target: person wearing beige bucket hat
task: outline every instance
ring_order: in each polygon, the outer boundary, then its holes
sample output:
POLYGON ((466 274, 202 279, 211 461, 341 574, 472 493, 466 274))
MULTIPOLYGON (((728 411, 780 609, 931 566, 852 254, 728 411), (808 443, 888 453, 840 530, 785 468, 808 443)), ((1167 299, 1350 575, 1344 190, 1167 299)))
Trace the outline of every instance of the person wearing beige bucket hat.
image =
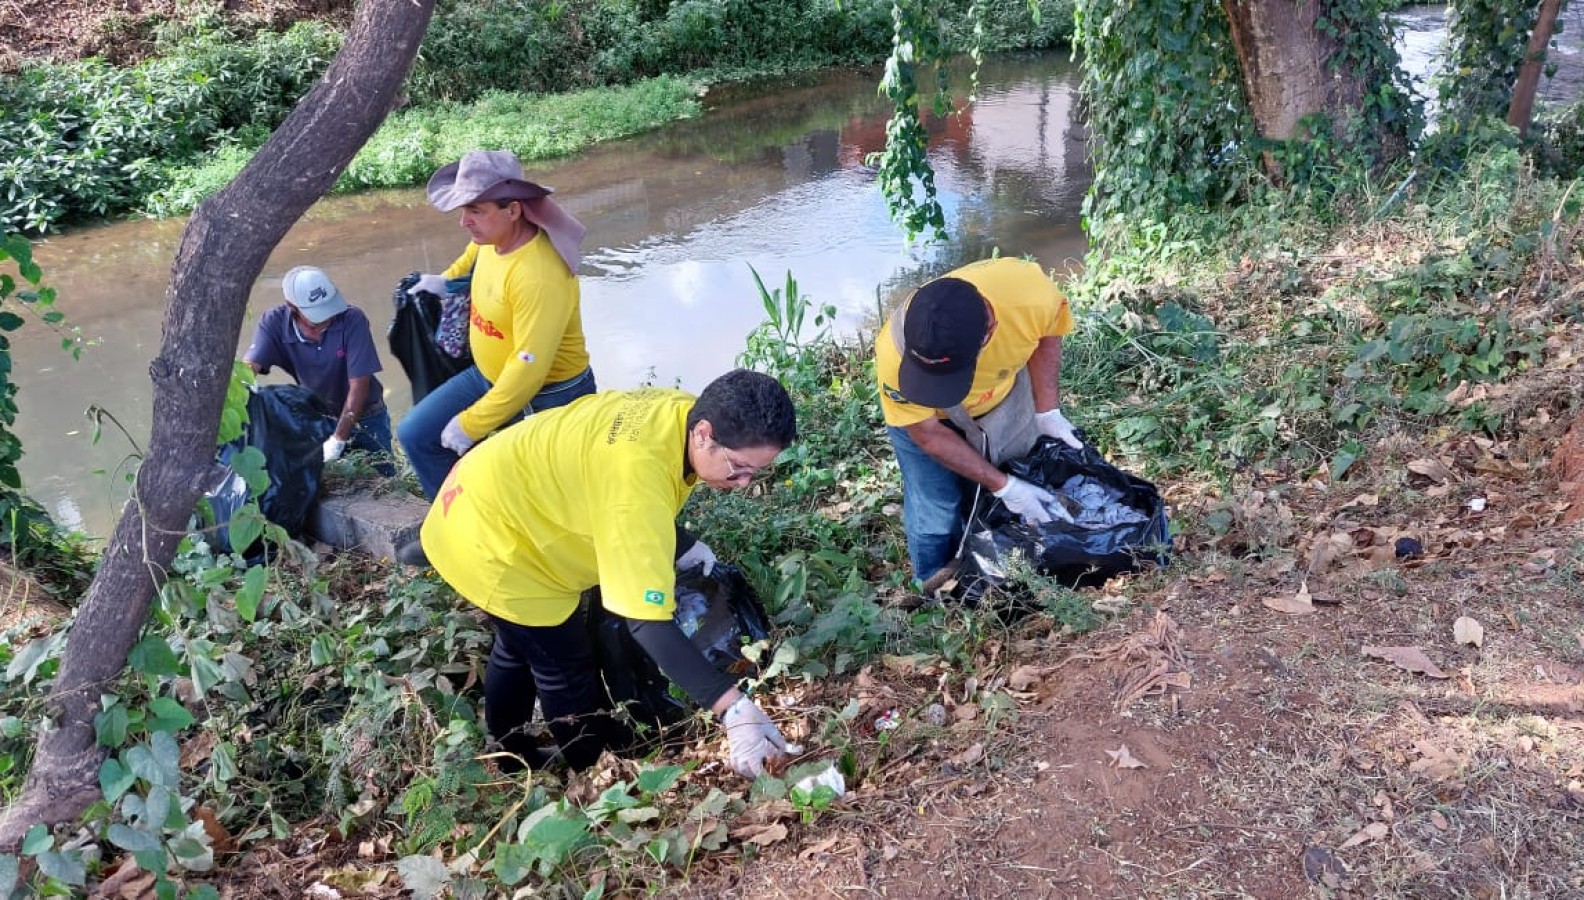
POLYGON ((505 425, 539 411, 563 405, 597 390, 582 332, 577 272, 585 226, 549 197, 553 190, 527 179, 515 155, 505 150, 475 150, 436 171, 426 187, 430 203, 441 212, 460 211, 460 225, 472 239, 462 254, 442 273, 421 275, 409 290, 444 295, 447 281, 471 275, 471 306, 468 343, 475 364, 428 393, 401 421, 396 434, 426 496, 433 501, 451 466, 474 444, 505 425))

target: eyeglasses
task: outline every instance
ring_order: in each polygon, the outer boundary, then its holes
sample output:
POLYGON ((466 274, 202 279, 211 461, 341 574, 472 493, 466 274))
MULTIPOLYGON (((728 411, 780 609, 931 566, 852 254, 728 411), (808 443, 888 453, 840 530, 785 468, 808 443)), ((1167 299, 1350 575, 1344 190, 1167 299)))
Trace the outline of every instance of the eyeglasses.
POLYGON ((728 467, 728 481, 736 481, 740 480, 751 481, 762 472, 761 467, 752 466, 733 459, 731 451, 717 441, 713 441, 714 445, 720 452, 728 467))

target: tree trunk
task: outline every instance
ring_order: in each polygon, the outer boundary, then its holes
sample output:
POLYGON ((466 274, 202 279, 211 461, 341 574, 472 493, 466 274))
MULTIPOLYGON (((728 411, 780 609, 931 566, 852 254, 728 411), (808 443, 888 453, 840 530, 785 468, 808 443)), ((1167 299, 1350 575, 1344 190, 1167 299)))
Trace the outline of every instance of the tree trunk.
POLYGON ((100 568, 78 610, 46 708, 52 725, 40 738, 23 793, 0 817, 0 848, 15 849, 28 826, 72 819, 101 795, 96 776, 105 751, 96 744, 93 721, 100 694, 109 689, 125 665, 199 495, 214 482, 217 431, 248 296, 269 255, 300 216, 325 193, 390 111, 432 15, 434 0, 362 0, 344 44, 322 78, 233 182, 200 205, 186 226, 172 269, 160 352, 150 365, 154 402, 153 426, 148 455, 137 473, 133 498, 118 521, 100 568))
MULTIPOLYGON (((1328 0, 1221 0, 1229 22, 1249 106, 1260 136, 1269 141, 1303 141, 1315 136, 1301 132, 1300 121, 1315 113, 1327 115, 1334 129, 1332 139, 1344 140, 1346 119, 1359 113, 1369 89, 1363 77, 1344 66, 1327 65, 1342 48, 1337 36, 1325 33, 1319 26, 1328 0)), ((1263 159, 1268 174, 1274 179, 1282 179, 1277 160, 1267 151, 1263 159)), ((1399 154, 1403 148, 1383 134, 1382 145, 1399 154)))
POLYGON ((1547 50, 1559 11, 1560 0, 1542 0, 1536 25, 1530 37, 1527 51, 1514 90, 1506 121, 1517 128, 1521 137, 1526 137, 1531 120, 1539 79, 1547 54, 1547 50))

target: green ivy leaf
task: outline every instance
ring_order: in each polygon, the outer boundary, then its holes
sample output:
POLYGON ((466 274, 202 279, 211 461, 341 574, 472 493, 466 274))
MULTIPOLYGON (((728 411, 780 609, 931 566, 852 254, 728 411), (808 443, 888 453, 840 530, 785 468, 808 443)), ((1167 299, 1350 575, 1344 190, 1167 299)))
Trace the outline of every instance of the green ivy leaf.
POLYGON ((589 838, 588 824, 587 820, 568 818, 564 814, 549 816, 537 822, 524 839, 524 844, 533 851, 536 857, 554 865, 561 863, 574 851, 585 844, 589 838))
POLYGON ((111 843, 130 853, 137 853, 158 850, 160 846, 158 838, 154 835, 122 823, 115 823, 108 828, 107 836, 111 843))
POLYGON ((194 685, 200 696, 206 694, 217 685, 226 680, 225 672, 221 665, 208 657, 200 656, 193 656, 190 661, 194 685))
POLYGON ((128 664, 133 670, 146 674, 157 676, 174 676, 180 674, 180 663, 164 637, 150 634, 144 637, 129 651, 128 664))
POLYGON ((80 851, 60 852, 50 851, 37 855, 37 861, 40 871, 47 876, 72 886, 79 887, 86 885, 86 864, 80 851))
POLYGON ((260 449, 254 446, 249 446, 231 457, 229 464, 246 482, 253 497, 258 497, 268 488, 270 481, 267 469, 267 460, 260 449))
POLYGON ((233 517, 228 524, 228 537, 230 545, 235 552, 242 553, 252 546, 263 533, 266 521, 255 502, 248 502, 233 517))
POLYGON ((146 723, 150 731, 159 732, 178 732, 192 725, 195 720, 191 713, 176 700, 169 697, 160 697, 150 703, 148 709, 151 714, 146 723))
POLYGON ((114 748, 125 744, 129 725, 129 712, 126 706, 118 700, 108 708, 95 715, 94 720, 97 742, 102 746, 114 748))
POLYGON ((637 778, 636 785, 640 792, 647 796, 659 794, 670 789, 685 771, 685 767, 672 765, 659 767, 647 768, 640 772, 637 778))
POLYGON ((210 761, 215 780, 223 784, 234 779, 238 774, 235 762, 233 745, 229 742, 221 742, 216 745, 211 754, 210 761))
POLYGON ((22 854, 26 856, 36 856, 53 846, 53 838, 48 828, 39 822, 29 828, 24 837, 21 847, 22 854))
POLYGON ((522 844, 502 841, 496 844, 494 860, 494 871, 496 876, 504 885, 513 886, 527 876, 534 861, 534 853, 522 844))
MULTIPOLYGON (((245 573, 243 587, 236 593, 236 604, 238 613, 245 621, 254 622, 268 582, 268 569, 263 566, 253 566, 245 573)), ((242 548, 249 545, 243 543, 242 548)))
POLYGON ((107 801, 114 803, 135 784, 136 775, 121 764, 119 760, 112 757, 102 761, 99 771, 99 783, 104 796, 107 801))

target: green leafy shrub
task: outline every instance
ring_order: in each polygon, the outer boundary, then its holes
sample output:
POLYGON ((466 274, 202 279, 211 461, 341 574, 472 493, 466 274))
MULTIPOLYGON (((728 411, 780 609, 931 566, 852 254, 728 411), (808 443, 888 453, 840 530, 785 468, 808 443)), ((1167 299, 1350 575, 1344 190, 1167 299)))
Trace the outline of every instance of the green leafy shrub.
MULTIPOLYGON (((355 157, 332 190, 338 193, 381 187, 401 187, 424 183, 437 168, 460 158, 467 151, 480 148, 512 150, 524 163, 570 154, 596 143, 637 133, 698 113, 697 86, 680 78, 662 77, 625 86, 543 96, 493 92, 471 103, 447 103, 405 110, 392 115, 355 157)), ((167 185, 151 193, 144 203, 146 213, 162 216, 184 213, 233 178, 253 156, 257 144, 238 142, 206 156, 201 162, 171 167, 162 176, 167 185)))
POLYGON ((186 37, 166 55, 125 70, 96 61, 32 67, 0 81, 0 228, 43 233, 73 219, 105 216, 137 207, 148 192, 162 185, 164 165, 189 159, 244 134, 268 134, 316 79, 339 46, 340 35, 323 25, 305 21, 280 34, 264 32, 244 44, 223 31, 186 37))

